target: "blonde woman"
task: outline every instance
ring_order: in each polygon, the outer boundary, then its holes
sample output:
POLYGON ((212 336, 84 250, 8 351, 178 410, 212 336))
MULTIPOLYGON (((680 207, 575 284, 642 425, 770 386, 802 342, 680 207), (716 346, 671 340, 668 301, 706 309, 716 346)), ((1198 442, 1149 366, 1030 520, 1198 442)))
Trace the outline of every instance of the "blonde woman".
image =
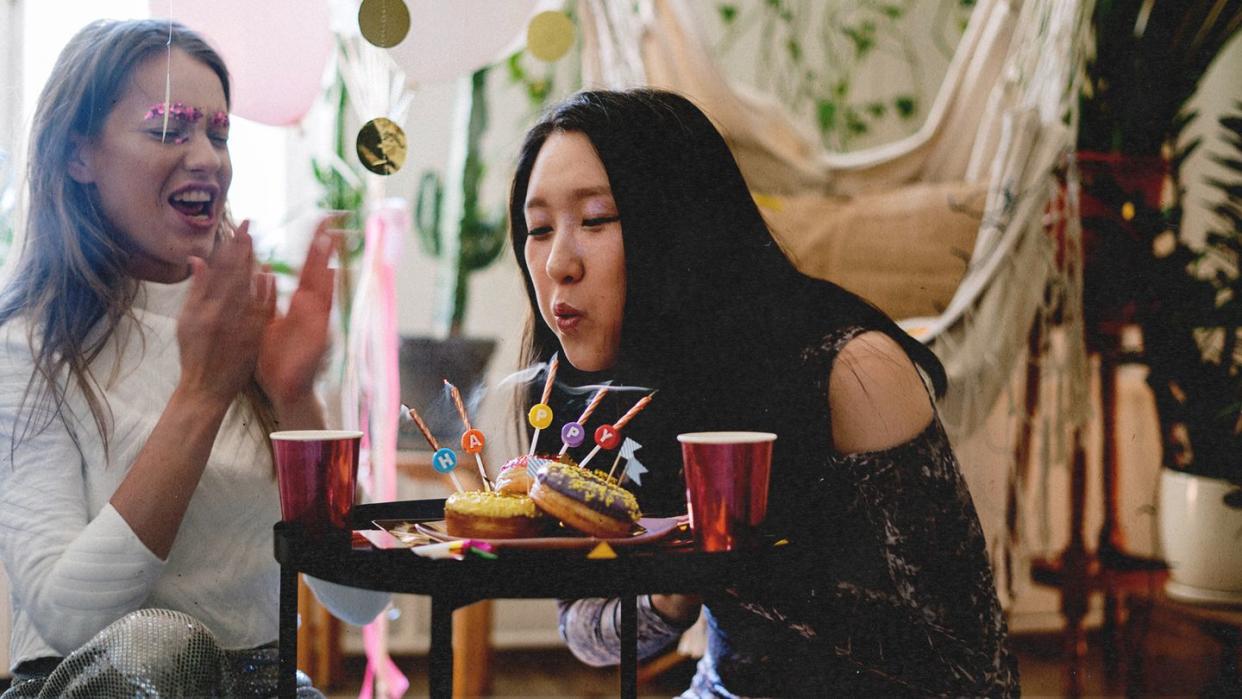
MULTIPOLYGON (((0 553, 13 588, 13 685, 3 698, 41 696, 270 695, 275 691, 278 579, 271 543, 272 524, 279 518, 278 496, 266 435, 272 429, 322 428, 324 417, 311 387, 328 345, 328 316, 332 300, 331 243, 326 223, 317 231, 287 314, 276 311, 274 278, 256 265, 246 224, 233 228, 225 207, 232 173, 228 147, 229 79, 222 60, 201 38, 179 25, 153 21, 106 21, 87 26, 66 45, 39 100, 30 148, 28 225, 19 265, 0 299, 0 553)), ((334 612, 353 623, 365 623, 387 603, 385 597, 316 582, 315 590, 334 612)), ((301 696, 322 696, 302 681, 301 696)))

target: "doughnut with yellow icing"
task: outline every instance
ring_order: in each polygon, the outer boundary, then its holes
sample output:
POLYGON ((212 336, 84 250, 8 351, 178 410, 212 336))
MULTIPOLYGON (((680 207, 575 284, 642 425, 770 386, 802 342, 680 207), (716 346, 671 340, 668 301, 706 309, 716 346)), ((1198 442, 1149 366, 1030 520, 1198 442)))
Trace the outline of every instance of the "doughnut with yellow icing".
POLYGON ((547 520, 529 496, 483 491, 466 491, 452 494, 445 502, 445 516, 447 532, 452 536, 467 538, 494 539, 527 538, 538 536, 545 530, 547 520))

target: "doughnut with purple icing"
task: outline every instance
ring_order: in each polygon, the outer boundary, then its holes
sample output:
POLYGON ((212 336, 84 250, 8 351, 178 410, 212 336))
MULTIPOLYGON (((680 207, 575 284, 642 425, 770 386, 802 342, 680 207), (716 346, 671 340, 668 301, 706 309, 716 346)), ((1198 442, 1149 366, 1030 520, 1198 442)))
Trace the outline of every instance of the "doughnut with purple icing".
POLYGON ((604 476, 578 467, 551 461, 536 475, 529 494, 540 509, 571 527, 590 535, 603 538, 616 538, 629 536, 642 513, 632 493, 610 481, 604 476))

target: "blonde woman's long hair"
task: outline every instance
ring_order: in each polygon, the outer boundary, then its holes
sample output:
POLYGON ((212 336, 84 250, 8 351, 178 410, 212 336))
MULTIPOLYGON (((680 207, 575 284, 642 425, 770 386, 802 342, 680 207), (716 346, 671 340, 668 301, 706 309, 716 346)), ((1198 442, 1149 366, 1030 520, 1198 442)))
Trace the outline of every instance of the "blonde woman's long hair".
MULTIPOLYGON (((63 420, 67 388, 74 383, 82 393, 107 451, 112 416, 90 367, 126 317, 130 317, 139 282, 128 273, 129 256, 121 233, 105 219, 94 185, 80 183, 68 176, 68 165, 79 143, 99 137, 112 108, 128 85, 134 70, 147 60, 177 48, 210 68, 220 79, 227 104, 230 80, 222 58, 198 35, 176 22, 150 20, 93 22, 74 36, 62 51, 38 100, 29 147, 29 206, 21 255, 12 277, 0 295, 0 326, 19 316, 25 319, 35 366, 12 431, 11 450, 24 439, 45 429, 57 416, 63 420), (48 415, 47 421, 36 425, 35 415, 48 415)), ((266 436, 275 423, 272 406, 254 380, 243 394, 266 436)))

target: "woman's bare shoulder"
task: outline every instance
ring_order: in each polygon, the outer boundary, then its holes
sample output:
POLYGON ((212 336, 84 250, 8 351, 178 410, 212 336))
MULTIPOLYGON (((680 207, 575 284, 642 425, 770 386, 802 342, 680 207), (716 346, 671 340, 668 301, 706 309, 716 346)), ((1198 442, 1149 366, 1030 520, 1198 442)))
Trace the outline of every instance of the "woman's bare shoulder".
POLYGON ((871 330, 856 337, 843 347, 834 363, 829 380, 829 402, 833 443, 837 451, 845 454, 883 450, 906 443, 926 429, 933 416, 933 409, 927 389, 915 366, 901 346, 887 334, 871 330))

